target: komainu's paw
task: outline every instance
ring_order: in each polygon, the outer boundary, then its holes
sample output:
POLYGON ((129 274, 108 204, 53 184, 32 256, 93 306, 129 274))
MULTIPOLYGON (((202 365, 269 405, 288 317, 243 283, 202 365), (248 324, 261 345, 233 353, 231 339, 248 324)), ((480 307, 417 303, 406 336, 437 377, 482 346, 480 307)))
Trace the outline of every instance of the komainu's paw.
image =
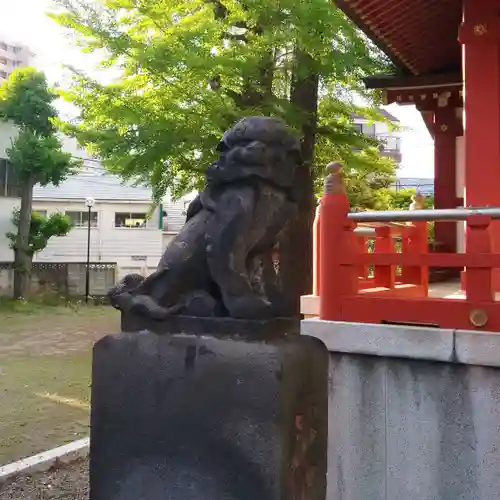
POLYGON ((120 282, 127 292, 128 291, 129 291, 136 288, 145 281, 145 277, 137 273, 132 273, 127 275, 120 281, 120 282))
POLYGON ((243 296, 225 298, 224 303, 231 317, 239 319, 253 319, 258 320, 271 318, 273 315, 273 309, 270 302, 258 295, 254 294, 248 294, 243 296))
POLYGON ((123 278, 117 283, 109 290, 108 295, 111 296, 130 291, 138 287, 145 279, 143 276, 137 273, 133 273, 127 275, 123 278))
POLYGON ((165 320, 168 316, 174 312, 171 308, 167 308, 160 305, 149 295, 138 295, 133 297, 131 301, 130 312, 136 314, 140 316, 144 316, 156 320, 165 320))
POLYGON ((181 311, 181 314, 189 316, 202 317, 212 317, 217 316, 217 301, 205 291, 196 291, 183 298, 184 305, 181 311))
POLYGON ((133 273, 127 275, 123 278, 108 291, 108 296, 110 300, 111 305, 117 309, 122 309, 122 306, 120 298, 123 295, 137 288, 143 282, 145 278, 141 275, 137 273, 133 273))

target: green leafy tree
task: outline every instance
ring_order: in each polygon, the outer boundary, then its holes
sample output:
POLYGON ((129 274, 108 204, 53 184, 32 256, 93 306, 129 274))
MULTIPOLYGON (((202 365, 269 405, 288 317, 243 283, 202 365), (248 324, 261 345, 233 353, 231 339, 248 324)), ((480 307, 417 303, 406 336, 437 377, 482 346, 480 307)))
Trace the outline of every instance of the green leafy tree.
MULTIPOLYGON (((31 215, 29 236, 28 240, 28 244, 24 251, 31 259, 36 253, 45 249, 50 239, 55 236, 64 236, 68 234, 72 227, 71 221, 69 217, 60 213, 54 213, 48 216, 43 216, 34 210, 31 215)), ((6 236, 10 241, 10 247, 16 251, 17 237, 17 232, 8 232, 6 236)), ((13 209, 12 221, 13 225, 18 229, 20 220, 20 209, 13 209)))
POLYGON ((31 225, 33 188, 37 183, 44 185, 51 183, 57 185, 69 175, 77 164, 72 160, 71 155, 62 151, 60 142, 57 136, 54 121, 57 115, 53 102, 56 96, 48 87, 45 75, 32 68, 25 68, 14 71, 0 86, 0 120, 12 123, 17 126, 18 134, 12 141, 11 147, 7 149, 7 156, 14 169, 16 180, 20 188, 21 202, 17 225, 17 231, 14 249, 15 258, 14 287, 14 298, 21 298, 26 296, 29 286, 29 275, 31 270, 32 256, 30 245, 30 229, 31 225))
POLYGON ((62 95, 80 108, 81 114, 78 124, 66 124, 66 130, 99 155, 110 170, 122 176, 150 184, 158 201, 168 188, 175 196, 202 186, 204 168, 215 159, 215 147, 223 132, 241 117, 255 114, 281 117, 301 134, 304 164, 297 174, 301 186, 300 213, 283 242, 281 269, 285 269, 284 278, 293 280, 285 287, 295 293, 308 292, 311 274, 310 234, 314 210, 315 180, 323 175, 323 166, 333 160, 343 160, 355 176, 379 171, 389 176, 394 174, 394 163, 378 155, 378 141, 366 137, 353 126, 352 112, 383 121, 374 108, 374 96, 363 89, 360 77, 387 69, 387 61, 330 0, 245 0, 170 0, 102 0, 98 3, 81 0, 56 0, 61 10, 52 17, 73 32, 86 51, 100 51, 104 68, 120 68, 119 79, 105 84, 87 74, 76 72, 73 86, 62 95), (365 107, 357 106, 352 97, 354 93, 369 104, 365 107))
MULTIPOLYGON (((417 190, 413 188, 406 188, 404 189, 398 189, 400 190, 391 189, 389 193, 391 198, 390 205, 389 209, 396 210, 408 210, 413 200, 411 199, 417 194, 417 190)), ((424 203, 424 209, 432 209, 434 206, 434 196, 425 196, 424 203)))
MULTIPOLYGON (((388 192, 390 197, 390 201, 388 209, 393 210, 408 210, 413 200, 413 197, 417 194, 417 190, 413 188, 399 189, 398 190, 391 188, 388 192)), ((434 209, 434 196, 425 196, 424 201, 424 209, 434 209)), ((428 224, 428 233, 429 241, 432 245, 434 241, 434 235, 435 223, 431 221, 428 224)))

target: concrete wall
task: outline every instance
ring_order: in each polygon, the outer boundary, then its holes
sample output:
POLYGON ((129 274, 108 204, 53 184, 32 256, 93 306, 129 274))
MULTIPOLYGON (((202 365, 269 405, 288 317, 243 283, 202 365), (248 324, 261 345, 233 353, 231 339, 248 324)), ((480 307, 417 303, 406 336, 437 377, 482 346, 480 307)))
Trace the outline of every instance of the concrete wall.
MULTIPOLYGON (((86 284, 86 265, 82 263, 71 263, 65 264, 57 263, 51 264, 35 263, 32 268, 31 276, 30 295, 41 297, 79 297, 84 296, 86 284)), ((116 281, 116 268, 111 264, 92 266, 89 273, 89 288, 91 296, 104 296, 116 281)), ((12 297, 13 291, 14 271, 12 266, 0 263, 0 296, 12 297)))
POLYGON ((13 138, 14 139, 17 137, 18 131, 16 127, 9 122, 0 122, 0 158, 6 158, 8 157, 7 153, 7 149, 11 147, 13 138))
POLYGON ((301 332, 322 339, 330 350, 329 443, 328 500, 498 500, 500 496, 500 334, 375 325, 336 323, 317 320, 304 320, 301 332))
POLYGON ((9 262, 13 260, 13 252, 10 248, 10 241, 6 238, 6 233, 9 232, 15 231, 15 227, 12 223, 12 216, 14 208, 19 207, 20 200, 16 198, 6 197, 0 197, 0 262, 9 262))

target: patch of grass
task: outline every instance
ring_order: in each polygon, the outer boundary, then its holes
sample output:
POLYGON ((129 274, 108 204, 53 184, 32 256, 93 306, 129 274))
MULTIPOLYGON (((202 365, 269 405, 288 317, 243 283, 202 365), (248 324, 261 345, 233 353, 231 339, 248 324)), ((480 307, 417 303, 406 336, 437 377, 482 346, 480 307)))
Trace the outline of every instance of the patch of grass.
POLYGON ((89 310, 102 307, 104 304, 92 300, 87 304, 83 299, 67 300, 63 297, 48 297, 43 296, 27 300, 15 300, 3 297, 0 297, 0 313, 29 314, 43 313, 68 310, 68 311, 89 310))
POLYGON ((88 435, 89 407, 89 389, 91 373, 91 352, 94 342, 104 335, 119 331, 119 313, 110 306, 77 305, 50 306, 34 302, 0 301, 0 465, 56 447, 88 435))
POLYGON ((38 313, 49 307, 45 304, 39 301, 11 300, 13 299, 0 298, 0 314, 29 314, 38 313))
POLYGON ((0 359, 0 444, 0 465, 73 441, 88 435, 89 409, 89 394, 91 363, 91 354, 90 349, 85 352, 75 354, 32 357, 17 357, 0 359))
MULTIPOLYGON (((117 328, 119 324, 119 313, 110 306, 78 305, 71 304, 60 306, 50 306, 32 302, 14 301, 0 302, 0 358, 2 344, 9 334, 22 332, 34 336, 38 333, 48 332, 55 329, 67 331, 68 335, 77 329, 94 330, 98 331, 102 329, 103 324, 107 323, 117 328)), ((110 333, 114 330, 110 330, 105 333, 110 333)))

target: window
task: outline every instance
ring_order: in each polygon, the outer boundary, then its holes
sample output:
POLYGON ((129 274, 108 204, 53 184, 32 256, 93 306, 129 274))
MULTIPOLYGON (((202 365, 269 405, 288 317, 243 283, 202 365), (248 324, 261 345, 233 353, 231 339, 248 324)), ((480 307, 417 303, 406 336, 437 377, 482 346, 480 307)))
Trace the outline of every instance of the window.
MULTIPOLYGON (((19 197, 21 193, 20 192, 20 188, 16 179, 16 171, 12 164, 6 159, 0 158, 0 197, 19 197)), ((0 74, 1 77, 1 71, 0 74)))
POLYGON ((5 52, 8 48, 6 43, 0 42, 0 50, 5 50, 5 52))
POLYGON ((43 217, 47 217, 47 210, 34 210, 32 211, 36 213, 40 216, 43 217))
POLYGON ((115 227, 120 228, 142 228, 146 227, 147 223, 147 213, 117 212, 115 214, 115 227))
POLYGON ((362 130, 364 134, 368 136, 373 137, 375 136, 375 124, 373 123, 369 124, 367 123, 362 125, 362 130))
POLYGON ((0 78, 2 78, 6 79, 7 77, 7 73, 4 71, 0 71, 0 78))
MULTIPOLYGON (((88 211, 66 211, 66 214, 70 219, 74 227, 88 227, 88 211)), ((98 212, 91 212, 90 217, 91 215, 90 222, 90 226, 94 228, 98 226, 98 212)))
POLYGON ((398 137, 387 135, 377 135, 377 139, 381 142, 380 149, 381 151, 398 152, 400 151, 400 138, 398 137))
POLYGON ((353 123, 354 127, 357 131, 361 133, 363 131, 362 128, 362 124, 357 123, 353 123))

